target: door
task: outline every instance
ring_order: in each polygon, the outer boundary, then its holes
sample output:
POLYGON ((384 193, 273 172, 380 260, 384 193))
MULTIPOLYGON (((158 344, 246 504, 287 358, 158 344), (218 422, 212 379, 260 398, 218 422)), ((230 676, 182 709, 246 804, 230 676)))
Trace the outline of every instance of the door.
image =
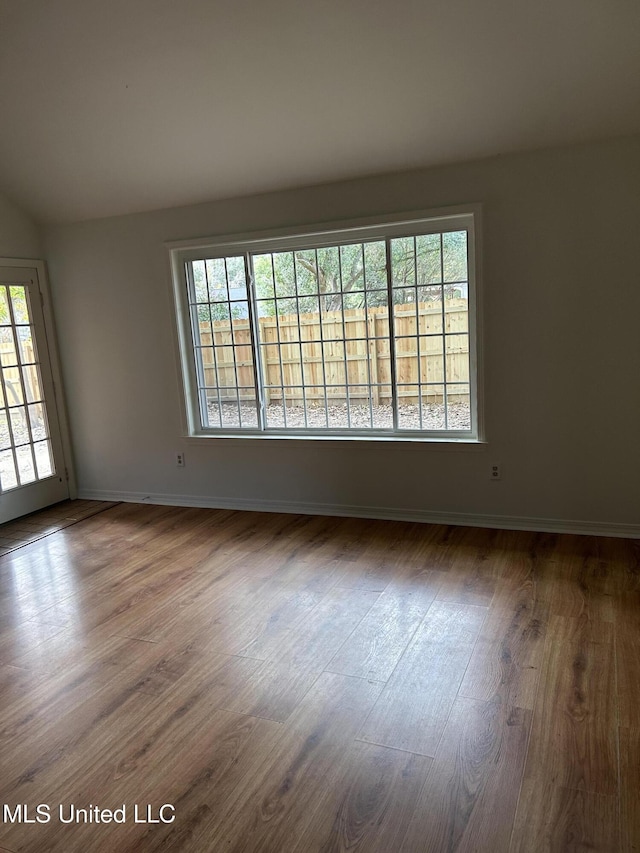
POLYGON ((34 262, 34 268, 21 265, 0 266, 0 523, 26 514, 69 497, 69 489, 53 380, 51 360, 47 342, 40 278, 44 276, 42 264, 34 262))

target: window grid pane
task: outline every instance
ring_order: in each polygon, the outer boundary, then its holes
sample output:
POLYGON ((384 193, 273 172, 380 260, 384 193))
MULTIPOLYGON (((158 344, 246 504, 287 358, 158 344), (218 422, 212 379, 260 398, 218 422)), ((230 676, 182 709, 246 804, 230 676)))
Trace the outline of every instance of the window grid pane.
POLYGON ((40 366, 33 331, 29 289, 23 285, 0 285, 0 487, 5 491, 52 476, 55 472, 49 437, 50 433, 46 405, 42 398, 40 366))
POLYGON ((377 430, 389 432, 471 431, 471 372, 466 229, 304 249, 251 253, 191 262, 189 298, 202 427, 214 429, 363 432, 377 430))
POLYGON ((394 318, 394 347, 398 388, 399 430, 429 430, 470 429, 470 418, 457 410, 466 404, 457 402, 455 422, 450 422, 454 412, 453 401, 458 399, 456 395, 450 395, 447 390, 449 383, 470 383, 470 354, 468 326, 468 282, 460 280, 460 275, 466 272, 467 233, 459 231, 437 235, 437 245, 431 234, 428 242, 419 237, 413 238, 413 247, 407 238, 392 242, 394 318), (438 280, 445 283, 438 285, 431 283, 438 280))
POLYGON ((206 428, 257 428, 255 370, 246 283, 245 258, 241 255, 192 262, 186 266, 189 283, 189 303, 201 425, 206 428))

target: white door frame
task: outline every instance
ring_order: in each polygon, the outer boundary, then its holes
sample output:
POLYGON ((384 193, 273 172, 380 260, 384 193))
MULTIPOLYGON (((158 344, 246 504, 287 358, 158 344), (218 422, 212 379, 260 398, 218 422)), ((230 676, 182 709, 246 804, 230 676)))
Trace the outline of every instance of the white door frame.
POLYGON ((45 262, 37 259, 13 258, 0 258, 0 267, 30 268, 37 270, 39 287, 42 298, 42 306, 47 350, 54 386, 55 402, 58 418, 63 454, 63 462, 68 482, 69 497, 73 499, 77 498, 77 486, 75 474, 68 418, 57 341, 50 289, 45 262))

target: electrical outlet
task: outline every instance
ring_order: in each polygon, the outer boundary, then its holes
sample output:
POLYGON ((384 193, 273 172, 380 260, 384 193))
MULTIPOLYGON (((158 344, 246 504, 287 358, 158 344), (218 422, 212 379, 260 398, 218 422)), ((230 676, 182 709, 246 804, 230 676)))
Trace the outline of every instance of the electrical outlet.
POLYGON ((502 478, 502 467, 500 463, 492 463, 490 469, 490 480, 495 481, 500 481, 502 478))
POLYGON ((183 452, 176 452, 176 466, 179 467, 185 467, 185 457, 183 452))

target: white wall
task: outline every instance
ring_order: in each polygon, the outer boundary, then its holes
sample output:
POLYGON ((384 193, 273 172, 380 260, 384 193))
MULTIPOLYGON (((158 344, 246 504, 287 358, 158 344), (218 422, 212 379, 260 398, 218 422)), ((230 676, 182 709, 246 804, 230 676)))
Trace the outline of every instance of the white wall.
POLYGON ((47 228, 46 241, 81 496, 111 496, 226 506, 300 507, 374 515, 448 519, 548 529, 603 530, 640 536, 640 137, 504 158, 111 219, 47 228), (298 441, 222 440, 194 443, 181 439, 180 386, 174 350, 168 259, 163 241, 478 202, 484 209, 483 240, 486 448, 448 451, 434 446, 298 441), (501 483, 489 482, 489 465, 495 459, 505 466, 501 483), (173 457, 177 449, 185 450, 187 467, 178 470, 173 457))
POLYGON ((29 258, 42 259, 42 252, 41 236, 38 228, 34 222, 5 196, 0 193, 0 257, 13 258, 29 258))

